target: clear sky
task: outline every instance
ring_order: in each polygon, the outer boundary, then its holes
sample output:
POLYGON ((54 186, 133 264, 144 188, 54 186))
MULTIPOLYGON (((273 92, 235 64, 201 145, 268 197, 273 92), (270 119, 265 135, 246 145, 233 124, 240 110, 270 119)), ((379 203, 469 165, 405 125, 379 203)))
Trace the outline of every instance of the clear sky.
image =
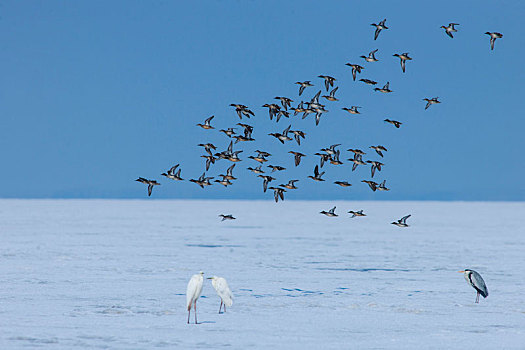
MULTIPOLYGON (((0 198, 146 198, 146 186, 133 181, 140 176, 161 181, 151 198, 223 198, 272 199, 272 192, 262 193, 261 179, 245 169, 258 164, 246 158, 257 148, 274 154, 268 163, 288 167, 273 184, 299 179, 299 190, 287 192, 287 199, 525 200, 524 172, 525 116, 523 110, 525 69, 523 63, 525 52, 523 23, 524 1, 400 1, 262 1, 3 1, 0 5, 0 143, 2 156, 0 198), (239 120, 229 103, 243 103, 257 114, 247 122, 254 126, 255 144, 238 143, 235 148, 244 150, 233 174, 240 179, 227 189, 217 184, 204 190, 189 182, 172 182, 159 175, 177 162, 181 164, 184 179, 197 178, 204 170, 203 151, 196 144, 210 141, 225 150, 230 140, 217 129, 234 126, 239 120), (264 103, 274 103, 273 96, 287 96, 298 102, 298 80, 310 80, 316 85, 300 96, 307 101, 323 86, 319 74, 333 75, 337 80, 339 102, 326 102, 328 111, 317 128, 312 117, 270 122, 264 103), (351 156, 347 148, 368 149, 365 159, 382 160, 367 146, 380 144, 387 147, 384 169, 373 178, 379 182, 386 178, 390 192, 372 193, 361 180, 370 178, 370 169, 362 167, 351 173, 351 163, 324 166, 326 182, 319 183, 306 179, 319 159, 312 154, 334 143, 341 143, 342 161, 351 156), (374 79, 381 85, 390 80, 391 95, 374 92, 370 86, 352 81, 347 62, 358 63, 366 67, 358 78, 374 79), (281 143, 266 134, 282 130, 289 125, 308 134, 300 147, 294 142, 281 143), (389 28, 373 41, 374 27, 369 25, 386 18, 389 28), (394 53, 409 52, 412 57, 404 74, 394 53), (208 131, 194 126, 213 114, 216 130, 208 131), (486 31, 497 31, 504 34, 492 52, 486 31), (449 38, 439 26, 459 22, 454 40, 449 38), (377 48, 379 62, 367 63, 359 57, 377 48), (309 155, 295 169, 290 149, 309 155), (442 103, 425 110, 423 98, 439 96, 442 103), (352 116, 340 109, 353 105, 363 106, 360 116, 352 116), (387 118, 404 122, 400 130, 382 121, 387 118), (347 180, 354 186, 344 189, 331 183, 336 180, 347 180)), ((231 163, 223 159, 210 168, 211 177, 223 172, 231 163)))

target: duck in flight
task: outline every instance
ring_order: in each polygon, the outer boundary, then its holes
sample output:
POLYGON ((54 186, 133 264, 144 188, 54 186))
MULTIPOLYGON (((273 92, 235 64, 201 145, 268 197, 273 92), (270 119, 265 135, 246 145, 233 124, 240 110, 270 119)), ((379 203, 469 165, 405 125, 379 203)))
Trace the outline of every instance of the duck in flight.
POLYGON ((306 87, 314 86, 315 85, 311 84, 311 81, 305 81, 303 82, 298 82, 294 83, 300 85, 299 91, 299 95, 300 97, 306 87))
POLYGON ((284 143, 284 141, 288 141, 293 139, 288 136, 288 132, 290 131, 291 125, 290 125, 285 129, 284 129, 282 133, 269 133, 268 135, 272 136, 279 140, 283 145, 284 143))
POLYGON ((336 87, 332 90, 331 90, 328 96, 321 96, 324 98, 328 100, 329 101, 338 101, 338 100, 335 96, 335 94, 338 89, 338 87, 336 87))
POLYGON ((345 107, 341 109, 344 110, 351 114, 361 114, 358 110, 358 108, 362 108, 363 107, 355 106, 351 106, 351 108, 347 108, 345 107))
POLYGON ((455 28, 456 25, 460 25, 457 23, 449 23, 449 25, 447 26, 443 26, 439 27, 444 29, 446 34, 451 38, 453 38, 453 32, 457 32, 457 30, 455 28))
POLYGON ((367 163, 372 164, 371 169, 371 176, 373 179, 376 169, 381 172, 381 168, 384 164, 380 162, 376 161, 372 161, 368 160, 367 163))
POLYGON ((323 210, 323 211, 320 212, 320 213, 329 217, 336 217, 339 215, 335 214, 335 212, 336 206, 335 206, 328 211, 328 212, 323 210))
POLYGON ((307 176, 313 180, 318 181, 326 181, 321 177, 323 176, 325 172, 323 172, 319 173, 319 169, 317 164, 314 169, 314 175, 312 176, 307 176))
POLYGON ((147 188, 148 192, 148 196, 151 196, 152 191, 154 186, 158 185, 162 185, 155 180, 149 180, 142 177, 139 177, 139 178, 135 180, 141 183, 149 185, 148 186, 147 188))
POLYGON ((375 53, 379 50, 377 49, 376 49, 372 51, 367 55, 369 56, 365 56, 363 55, 359 57, 363 58, 366 62, 376 62, 379 60, 375 57, 375 53))
POLYGON ((224 179, 231 180, 236 180, 237 178, 233 176, 233 170, 236 165, 237 164, 233 164, 227 169, 226 174, 226 175, 221 174, 218 176, 222 176, 224 179))
POLYGON ((202 188, 204 188, 206 186, 210 186, 212 185, 209 180, 213 179, 215 177, 206 177, 205 172, 197 179, 191 179, 188 181, 195 183, 201 187, 202 188))
POLYGON ((368 79, 360 79, 360 81, 361 81, 368 85, 376 85, 377 83, 378 82, 368 79))
POLYGON ((180 172, 181 174, 181 169, 176 170, 179 166, 179 164, 176 164, 176 165, 170 168, 166 173, 162 173, 161 175, 173 180, 177 181, 181 181, 183 180, 181 177, 180 172))
POLYGON ((384 93, 389 93, 393 91, 389 89, 389 82, 388 82, 382 87, 384 88, 374 88, 374 91, 378 91, 384 93))
POLYGON ((383 155, 382 151, 388 151, 384 146, 380 145, 376 146, 371 146, 368 148, 374 149, 378 155, 381 155, 379 156, 383 157, 383 155))
POLYGON ((239 118, 242 119, 243 114, 245 117, 250 118, 250 116, 254 116, 254 114, 247 106, 240 104, 230 104, 230 106, 235 107, 235 109, 239 118))
POLYGON ((346 181, 336 181, 333 183, 342 187, 348 187, 352 186, 351 184, 346 181))
POLYGON ((201 124, 199 123, 195 125, 199 126, 204 129, 214 129, 211 125, 211 120, 215 117, 213 116, 212 116, 208 118, 204 121, 204 124, 201 124))
POLYGON ((292 102, 294 101, 289 98, 285 97, 278 97, 280 96, 273 98, 276 99, 280 100, 281 104, 286 111, 291 105, 291 101, 292 102))
POLYGON ((286 192, 286 190, 282 188, 276 187, 270 187, 268 188, 274 190, 274 199, 276 203, 277 201, 278 203, 279 199, 284 200, 284 192, 286 192))
POLYGON ((438 99, 438 97, 435 97, 430 99, 426 98, 422 99, 427 102, 426 107, 425 105, 425 110, 426 110, 433 104, 437 104, 441 103, 438 99))
POLYGON ((354 163, 352 169, 352 171, 355 171, 358 165, 366 165, 366 163, 362 158, 362 154, 354 153, 354 158, 352 159, 353 158, 347 159, 350 161, 354 163))
POLYGON ((294 155, 294 160, 295 166, 297 166, 299 165, 301 161, 301 157, 304 157, 305 155, 299 152, 291 151, 287 152, 294 155))
POLYGON ((361 182, 368 184, 368 186, 369 186, 371 190, 375 192, 377 189, 378 184, 376 182, 368 180, 362 180, 361 182))
POLYGON ((225 214, 221 214, 218 216, 222 218, 221 222, 227 220, 235 220, 236 218, 231 214, 223 215, 225 214))
POLYGON ((486 32, 484 33, 490 36, 490 42, 491 50, 494 50, 494 47, 496 39, 504 37, 503 36, 503 34, 496 32, 486 32))
POLYGON ((391 224, 395 225, 399 227, 410 227, 408 226, 410 225, 406 224, 406 220, 410 217, 412 216, 409 214, 396 221, 392 222, 391 224))
POLYGON ((395 126, 397 128, 401 128, 399 127, 403 124, 400 122, 395 120, 385 119, 384 121, 395 126))
POLYGON ((317 77, 322 78, 325 80, 325 84, 326 90, 327 92, 329 89, 329 88, 334 86, 334 81, 336 81, 337 80, 333 77, 326 75, 320 75, 317 77))
POLYGON ((300 144, 300 140, 301 138, 305 139, 305 137, 306 133, 300 130, 290 130, 291 133, 294 134, 294 138, 296 141, 299 146, 300 144))
POLYGON ((235 130, 235 128, 228 128, 226 129, 222 129, 218 131, 225 133, 224 134, 231 138, 233 134, 234 135, 237 133, 233 130, 235 130))
POLYGON ((412 58, 408 56, 410 54, 406 53, 403 53, 399 54, 395 54, 392 56, 400 58, 401 67, 404 74, 405 70, 405 64, 407 60, 412 60, 412 58))
POLYGON ((351 71, 354 82, 356 80, 356 76, 358 72, 360 74, 362 69, 364 69, 365 68, 357 64, 346 63, 345 65, 346 65, 352 68, 352 71, 351 71))
POLYGON ((295 187, 295 182, 297 182, 300 180, 288 180, 290 181, 286 184, 281 184, 280 186, 285 188, 288 189, 297 189, 296 185, 295 187))
POLYGON ((267 191, 268 183, 276 179, 268 175, 259 175, 257 176, 263 178, 263 192, 265 192, 267 191))
POLYGON ((256 174, 262 174, 265 172, 261 169, 262 165, 259 166, 254 168, 248 167, 247 170, 249 170, 256 174))
POLYGON ((386 23, 386 19, 382 20, 384 21, 379 22, 379 24, 372 23, 371 25, 376 27, 375 33, 374 35, 374 39, 375 41, 378 37, 381 30, 386 29, 390 29, 384 24, 386 23))
POLYGON ((352 214, 351 218, 359 217, 363 217, 367 215, 363 213, 363 210, 358 210, 360 211, 348 211, 348 213, 352 214))

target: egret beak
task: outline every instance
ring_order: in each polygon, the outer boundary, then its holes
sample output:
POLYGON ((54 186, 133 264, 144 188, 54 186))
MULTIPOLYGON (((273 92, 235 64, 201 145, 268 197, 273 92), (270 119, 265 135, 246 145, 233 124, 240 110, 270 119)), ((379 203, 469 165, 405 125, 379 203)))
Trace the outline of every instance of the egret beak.
POLYGON ((460 271, 457 272, 459 273, 464 273, 466 271, 462 270, 460 271))
POLYGON ((205 279, 211 279, 209 280, 213 279, 213 277, 209 277, 205 279))

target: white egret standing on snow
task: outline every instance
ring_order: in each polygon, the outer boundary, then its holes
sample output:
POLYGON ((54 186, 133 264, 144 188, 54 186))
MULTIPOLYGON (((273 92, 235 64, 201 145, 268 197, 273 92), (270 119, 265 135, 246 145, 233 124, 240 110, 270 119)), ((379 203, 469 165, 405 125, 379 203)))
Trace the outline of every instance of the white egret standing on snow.
POLYGON ((225 279, 221 277, 213 276, 206 279, 210 279, 214 288, 221 299, 221 305, 220 303, 219 313, 221 313, 221 308, 224 303, 224 312, 226 312, 226 306, 231 307, 233 303, 233 296, 231 291, 225 279))
POLYGON ((467 269, 460 271, 457 272, 463 273, 466 280, 477 292, 476 303, 479 303, 479 299, 480 293, 485 299, 488 295, 488 290, 485 283, 483 279, 479 273, 473 270, 467 269))
POLYGON ((189 324, 190 318, 190 313, 192 304, 194 305, 195 323, 197 325, 197 319, 196 304, 197 300, 201 294, 203 286, 203 273, 202 271, 198 274, 193 275, 188 284, 187 289, 186 295, 187 301, 188 319, 187 323, 189 324))

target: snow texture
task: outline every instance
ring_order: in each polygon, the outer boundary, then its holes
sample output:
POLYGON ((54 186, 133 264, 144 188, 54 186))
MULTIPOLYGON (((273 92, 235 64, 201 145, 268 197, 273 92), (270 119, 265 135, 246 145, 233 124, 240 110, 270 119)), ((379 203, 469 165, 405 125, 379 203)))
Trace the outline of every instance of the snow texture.
POLYGON ((525 203, 425 202, 348 202, 288 201, 276 203, 264 201, 56 200, 0 200, 0 349, 46 348, 51 349, 148 349, 155 348, 250 349, 525 349, 525 203), (215 274, 226 278, 234 294, 234 305, 224 314, 218 314, 220 300, 207 279, 197 305, 199 325, 186 324, 185 293, 189 278, 202 270, 207 278, 215 274), (490 296, 474 304, 476 294, 458 271, 467 268, 477 270, 486 281, 490 296), (407 228, 399 228, 389 223, 411 213, 407 228), (317 213, 334 206, 339 217, 330 218, 317 213), (350 219, 347 211, 361 209, 369 216, 350 219), (220 222, 219 214, 233 214, 238 220, 220 222))

